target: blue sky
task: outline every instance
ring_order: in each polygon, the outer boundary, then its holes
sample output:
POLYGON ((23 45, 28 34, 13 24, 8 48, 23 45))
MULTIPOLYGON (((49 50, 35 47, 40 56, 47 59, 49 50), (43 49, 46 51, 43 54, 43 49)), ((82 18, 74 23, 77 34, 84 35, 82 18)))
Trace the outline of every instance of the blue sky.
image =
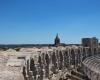
POLYGON ((10 44, 35 43, 35 44, 40 43, 53 43, 56 33, 59 33, 60 38, 62 43, 81 43, 81 38, 84 37, 93 37, 95 36, 100 39, 100 0, 0 0, 0 44, 10 44))

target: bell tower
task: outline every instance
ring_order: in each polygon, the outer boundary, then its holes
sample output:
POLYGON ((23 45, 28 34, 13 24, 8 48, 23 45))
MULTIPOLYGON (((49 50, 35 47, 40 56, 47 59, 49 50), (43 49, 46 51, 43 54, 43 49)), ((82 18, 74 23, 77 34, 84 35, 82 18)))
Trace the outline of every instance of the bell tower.
POLYGON ((60 44, 60 39, 58 35, 58 32, 57 34, 54 42, 55 46, 61 45, 60 44))

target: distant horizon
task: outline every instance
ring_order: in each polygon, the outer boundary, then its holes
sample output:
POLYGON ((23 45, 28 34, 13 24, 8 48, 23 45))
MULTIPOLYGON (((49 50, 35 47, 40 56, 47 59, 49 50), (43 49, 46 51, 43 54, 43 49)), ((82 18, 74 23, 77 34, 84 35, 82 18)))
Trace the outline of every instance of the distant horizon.
MULTIPOLYGON (((54 44, 54 42, 52 43, 8 43, 0 44, 1 45, 43 45, 41 44, 45 45, 50 44, 50 45, 54 44)), ((60 39, 60 43, 63 44, 67 44, 65 45, 70 44, 81 44, 82 38, 80 39, 80 43, 72 43, 74 42, 70 43, 65 43, 61 41, 61 37, 60 39)), ((86 38, 91 38, 96 37, 94 36, 92 37, 83 37, 86 38)), ((55 40, 54 38, 53 42, 55 40)), ((97 37, 96 38, 99 40, 97 37)))
POLYGON ((0 44, 52 44, 54 43, 54 39, 56 35, 56 33, 58 33, 60 38, 61 38, 61 43, 72 44, 80 44, 81 42, 81 38, 90 37, 97 37, 99 40, 100 34, 100 0, 1 0, 0 3, 0 44))

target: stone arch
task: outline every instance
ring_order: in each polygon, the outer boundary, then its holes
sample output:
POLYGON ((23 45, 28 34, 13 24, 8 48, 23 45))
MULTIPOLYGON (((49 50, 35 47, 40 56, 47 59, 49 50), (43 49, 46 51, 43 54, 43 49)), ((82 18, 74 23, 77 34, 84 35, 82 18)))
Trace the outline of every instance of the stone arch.
POLYGON ((94 49, 94 55, 98 54, 97 53, 97 49, 95 47, 94 49))
POLYGON ((70 59, 71 61, 70 60, 71 64, 71 65, 75 66, 75 53, 74 49, 71 49, 70 59))

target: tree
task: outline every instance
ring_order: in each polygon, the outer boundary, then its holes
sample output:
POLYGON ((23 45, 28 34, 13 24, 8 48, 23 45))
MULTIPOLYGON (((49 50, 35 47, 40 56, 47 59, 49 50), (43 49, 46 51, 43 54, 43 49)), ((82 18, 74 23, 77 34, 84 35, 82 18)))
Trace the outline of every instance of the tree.
POLYGON ((17 51, 20 51, 20 47, 18 47, 14 49, 17 51))

